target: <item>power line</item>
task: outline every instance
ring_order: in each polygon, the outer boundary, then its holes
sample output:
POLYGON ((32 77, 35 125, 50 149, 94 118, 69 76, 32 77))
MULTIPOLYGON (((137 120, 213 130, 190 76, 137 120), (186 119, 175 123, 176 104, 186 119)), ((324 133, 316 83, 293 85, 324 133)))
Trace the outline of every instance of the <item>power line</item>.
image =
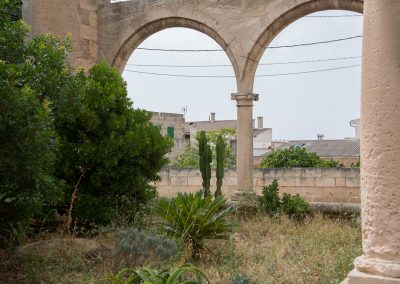
MULTIPOLYGON (((164 73, 148 72, 133 70, 126 69, 125 72, 129 72, 133 73, 149 75, 164 76, 171 77, 194 78, 235 78, 235 76, 231 75, 196 75, 176 74, 164 73)), ((296 72, 280 73, 270 74, 256 75, 256 77, 270 77, 283 76, 294 75, 305 74, 323 72, 336 70, 347 69, 362 66, 359 64, 355 64, 357 65, 351 65, 332 68, 321 69, 296 72)))
MULTIPOLYGON (((326 44, 330 43, 343 41, 350 40, 363 37, 360 35, 358 36, 353 36, 344 38, 340 38, 331 40, 314 42, 297 44, 290 45, 272 46, 267 47, 267 49, 273 49, 288 48, 304 46, 308 46, 322 44, 326 44)), ((218 52, 225 51, 222 49, 170 49, 154 48, 150 48, 140 47, 136 49, 139 50, 151 51, 172 52, 218 52)))
POLYGON ((324 44, 336 42, 348 40, 359 38, 362 38, 362 36, 351 36, 353 37, 341 38, 332 40, 322 41, 307 43, 289 45, 276 46, 266 47, 270 49, 287 48, 303 46, 307 46, 320 44, 324 44))
POLYGON ((351 15, 318 15, 314 16, 310 15, 311 16, 304 16, 307 18, 333 18, 350 17, 361 17, 364 15, 360 14, 355 14, 351 15))
MULTIPOLYGON (((127 64, 127 66, 140 67, 155 67, 176 68, 205 68, 226 67, 232 67, 232 65, 230 64, 221 64, 199 65, 185 65, 163 64, 127 64)), ((361 58, 361 56, 351 56, 349 57, 330 58, 324 59, 305 60, 297 61, 277 62, 265 63, 261 63, 257 65, 261 66, 281 65, 294 64, 308 63, 321 62, 336 61, 361 58)))

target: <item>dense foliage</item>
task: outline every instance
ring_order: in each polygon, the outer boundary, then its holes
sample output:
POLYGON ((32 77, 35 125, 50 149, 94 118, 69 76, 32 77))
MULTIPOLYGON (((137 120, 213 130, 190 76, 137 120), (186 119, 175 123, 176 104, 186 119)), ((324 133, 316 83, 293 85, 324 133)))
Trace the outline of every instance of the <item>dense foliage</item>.
MULTIPOLYGON (((209 142, 211 148, 213 159, 211 163, 212 168, 216 168, 216 146, 218 138, 221 136, 226 146, 225 149, 225 154, 224 167, 230 169, 236 169, 236 155, 233 150, 230 141, 236 134, 236 130, 229 128, 225 128, 220 130, 206 132, 206 137, 209 142)), ((185 148, 184 152, 173 160, 171 162, 171 166, 179 169, 188 168, 199 168, 198 144, 193 145, 195 146, 185 148)), ((198 132, 196 136, 197 142, 200 136, 200 132, 198 132)))
POLYGON ((281 200, 279 193, 279 185, 277 179, 274 179, 271 185, 262 187, 262 195, 258 199, 258 204, 261 211, 267 213, 271 218, 281 213, 285 214, 291 219, 295 221, 303 221, 309 211, 309 204, 299 195, 292 195, 284 192, 281 200))
POLYGON ((298 167, 318 167, 327 168, 340 167, 343 165, 338 162, 333 160, 324 160, 320 158, 317 154, 312 152, 308 152, 305 148, 301 147, 291 147, 284 149, 278 149, 274 150, 263 159, 260 165, 260 168, 275 168, 298 167))
POLYGON ((38 102, 28 87, 19 87, 19 81, 13 79, 18 75, 12 66, 0 62, 0 146, 0 246, 14 243, 19 235, 24 232, 29 220, 36 215, 40 214, 42 207, 46 204, 50 205, 56 201, 58 192, 53 173, 56 156, 57 142, 55 130, 48 109, 38 102))
POLYGON ((303 221, 306 216, 306 215, 309 211, 309 205, 299 194, 293 195, 292 195, 288 193, 283 193, 282 202, 282 209, 285 214, 291 219, 297 221, 303 221))
POLYGON ((20 0, 0 1, 0 142, 0 222, 1 246, 11 243, 11 239, 18 236, 16 228, 24 228, 32 218, 58 210, 63 215, 67 208, 73 208, 72 215, 79 224, 105 224, 120 216, 131 222, 146 202, 155 195, 155 190, 148 184, 159 179, 157 172, 168 162, 164 155, 170 150, 172 142, 161 135, 160 130, 150 123, 150 113, 133 109, 132 103, 127 96, 126 85, 117 71, 103 63, 93 67, 87 76, 83 71, 73 72, 68 63, 71 47, 70 40, 48 35, 39 35, 30 40, 26 39, 28 28, 20 19, 20 0), (75 195, 75 205, 70 207, 72 191, 75 195))
POLYGON ((204 243, 205 239, 229 239, 230 234, 235 230, 236 225, 227 219, 235 211, 235 207, 228 207, 224 208, 227 200, 220 196, 213 199, 211 195, 205 197, 203 190, 194 194, 180 193, 171 200, 161 200, 156 211, 162 219, 162 231, 169 236, 181 241, 192 251, 192 258, 198 258, 206 247, 204 243))
POLYGON ((126 84, 116 70, 109 67, 103 62, 92 68, 87 77, 80 73, 79 88, 82 93, 80 109, 73 121, 65 121, 61 129, 62 155, 59 166, 59 175, 69 185, 66 194, 66 204, 70 200, 73 188, 81 174, 85 171, 84 176, 80 183, 79 197, 74 206, 74 217, 86 224, 93 222, 97 224, 108 223, 122 215, 134 219, 139 207, 155 196, 155 189, 148 184, 159 179, 158 172, 167 162, 165 155, 171 148, 171 141, 160 134, 160 129, 150 123, 150 114, 145 111, 132 109, 132 103, 127 96, 126 84))
POLYGON ((36 92, 26 81, 26 71, 30 67, 31 61, 38 60, 32 52, 32 44, 24 45, 24 38, 28 29, 22 21, 18 20, 20 11, 20 1, 1 1, 0 6, 0 127, 0 247, 11 245, 18 241, 19 237, 25 232, 31 218, 40 215, 43 206, 53 204, 59 197, 58 184, 53 175, 58 143, 53 120, 48 108, 36 99, 36 92))
POLYGON ((265 186, 263 186, 262 190, 262 194, 258 199, 258 203, 261 210, 266 213, 271 217, 272 217, 279 213, 281 205, 281 203, 279 195, 279 187, 278 182, 275 178, 272 183, 272 184, 265 186))
POLYGON ((199 169, 199 160, 198 149, 187 146, 182 154, 181 154, 171 161, 170 166, 171 166, 178 169, 193 168, 199 169))

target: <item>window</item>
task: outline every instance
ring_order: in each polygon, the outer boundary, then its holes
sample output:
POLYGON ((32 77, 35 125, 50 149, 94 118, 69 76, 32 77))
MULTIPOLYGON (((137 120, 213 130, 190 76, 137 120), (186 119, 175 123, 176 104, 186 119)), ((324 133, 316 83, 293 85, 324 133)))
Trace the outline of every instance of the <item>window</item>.
POLYGON ((174 137, 174 127, 168 127, 167 130, 167 136, 173 139, 174 137))

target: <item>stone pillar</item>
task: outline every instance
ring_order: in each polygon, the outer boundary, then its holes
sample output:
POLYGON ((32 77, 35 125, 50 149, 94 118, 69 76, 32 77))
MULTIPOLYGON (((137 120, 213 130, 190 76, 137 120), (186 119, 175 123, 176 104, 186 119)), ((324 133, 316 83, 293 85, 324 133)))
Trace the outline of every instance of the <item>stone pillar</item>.
POLYGON ((364 26, 362 82, 361 117, 361 194, 362 216, 363 254, 354 261, 355 268, 348 276, 344 283, 400 283, 400 15, 400 0, 364 0, 364 26))
POLYGON ((253 193, 253 101, 258 101, 258 95, 251 93, 249 94, 232 94, 232 100, 237 100, 237 168, 238 190, 242 193, 253 193))

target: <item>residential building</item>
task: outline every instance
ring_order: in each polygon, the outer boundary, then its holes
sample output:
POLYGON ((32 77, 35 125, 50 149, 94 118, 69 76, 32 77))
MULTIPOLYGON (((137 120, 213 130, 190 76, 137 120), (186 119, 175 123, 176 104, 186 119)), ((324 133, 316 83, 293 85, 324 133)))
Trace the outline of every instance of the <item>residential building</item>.
POLYGON ((150 121, 155 125, 160 126, 162 134, 167 136, 174 140, 174 145, 171 151, 168 156, 171 160, 183 152, 186 146, 190 145, 190 134, 189 129, 185 123, 185 119, 183 114, 172 113, 156 112, 151 112, 152 116, 150 121))

